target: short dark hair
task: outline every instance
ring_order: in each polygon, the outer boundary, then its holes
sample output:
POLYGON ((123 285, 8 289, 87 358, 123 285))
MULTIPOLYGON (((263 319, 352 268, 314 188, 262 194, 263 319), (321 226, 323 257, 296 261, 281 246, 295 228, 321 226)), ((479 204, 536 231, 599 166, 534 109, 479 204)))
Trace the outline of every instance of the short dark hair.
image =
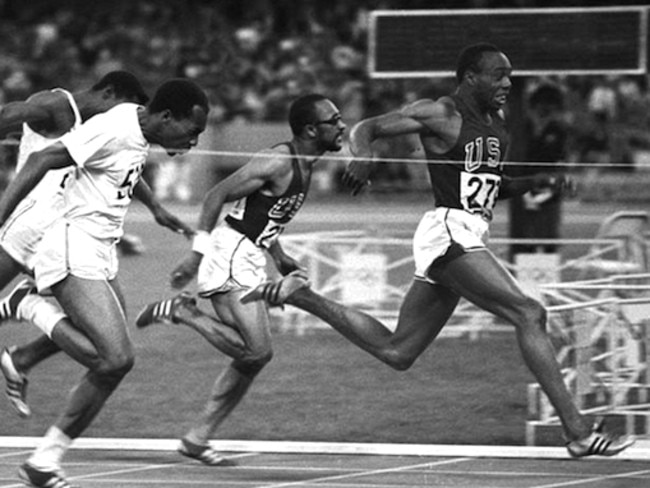
POLYGON ((151 113, 156 113, 165 110, 170 110, 173 117, 177 119, 190 117, 192 113, 192 109, 196 104, 209 113, 209 104, 207 96, 203 90, 194 82, 188 79, 182 78, 175 78, 167 81, 160 85, 156 91, 148 107, 151 113))
POLYGON ((92 91, 99 91, 109 86, 112 87, 116 97, 120 98, 131 99, 136 103, 141 104, 146 104, 149 99, 137 77, 129 72, 120 70, 109 72, 104 76, 95 84, 91 88, 92 91))
POLYGON ((501 51, 493 44, 485 42, 481 42, 468 46, 462 50, 458 58, 456 74, 456 78, 458 83, 462 82, 465 73, 470 70, 476 72, 480 71, 479 64, 485 52, 493 52, 500 53, 501 51))
POLYGON ((311 94, 305 95, 297 99, 291 104, 289 112, 289 123, 291 130, 294 135, 299 135, 305 126, 317 122, 317 116, 315 107, 317 103, 324 100, 328 100, 328 98, 320 94, 313 93, 311 94))

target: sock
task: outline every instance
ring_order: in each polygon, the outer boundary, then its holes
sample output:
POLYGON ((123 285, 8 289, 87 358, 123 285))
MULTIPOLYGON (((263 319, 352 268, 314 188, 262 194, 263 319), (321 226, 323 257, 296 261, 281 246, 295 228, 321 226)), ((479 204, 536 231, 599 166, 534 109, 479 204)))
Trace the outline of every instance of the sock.
POLYGON ((31 456, 28 461, 34 468, 45 471, 54 471, 60 469, 62 458, 72 443, 72 439, 65 434, 57 426, 51 426, 48 430, 31 456))
POLYGON ((46 334, 50 339, 52 336, 52 331, 55 325, 61 320, 67 317, 58 303, 49 301, 40 295, 36 294, 31 294, 24 297, 19 304, 17 308, 17 314, 24 320, 29 321, 46 334))

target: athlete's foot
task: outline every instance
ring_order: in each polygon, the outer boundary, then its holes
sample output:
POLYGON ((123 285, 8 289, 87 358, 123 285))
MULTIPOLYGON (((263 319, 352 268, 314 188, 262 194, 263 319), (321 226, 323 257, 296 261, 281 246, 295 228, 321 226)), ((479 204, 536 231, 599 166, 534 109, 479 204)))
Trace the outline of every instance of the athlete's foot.
POLYGON ((13 361, 12 354, 16 349, 16 345, 4 350, 0 354, 0 369, 5 379, 6 385, 6 395, 11 405, 20 417, 25 418, 31 416, 31 410, 29 406, 26 402, 26 392, 28 381, 25 375, 18 371, 13 361))
POLYGON ((0 321, 4 321, 10 319, 15 319, 19 320, 23 317, 19 317, 18 306, 24 297, 31 293, 36 293, 36 286, 30 279, 24 279, 17 284, 9 293, 9 294, 0 300, 0 321))
POLYGON ((196 308, 196 299, 187 292, 183 292, 175 297, 168 299, 152 303, 146 306, 141 310, 136 319, 136 327, 143 328, 155 323, 164 322, 176 323, 176 313, 182 307, 187 307, 196 308))
POLYGON ((64 473, 60 470, 50 471, 39 470, 27 462, 19 468, 18 474, 20 478, 27 486, 37 488, 76 488, 72 485, 66 480, 64 473))
POLYGON ((624 435, 619 436, 603 432, 604 424, 604 419, 600 419, 594 425, 592 432, 586 437, 568 442, 566 444, 567 449, 572 457, 580 458, 593 455, 608 456, 615 456, 635 443, 634 436, 624 435))
POLYGON ((184 438, 182 438, 177 449, 178 452, 184 456, 197 460, 206 465, 211 466, 229 466, 234 464, 233 462, 225 458, 210 446, 202 444, 196 444, 184 438))
POLYGON ((295 271, 283 277, 278 282, 265 282, 246 292, 239 298, 242 303, 247 303, 259 300, 264 300, 272 306, 282 306, 292 294, 301 289, 309 287, 310 283, 303 273, 295 271))

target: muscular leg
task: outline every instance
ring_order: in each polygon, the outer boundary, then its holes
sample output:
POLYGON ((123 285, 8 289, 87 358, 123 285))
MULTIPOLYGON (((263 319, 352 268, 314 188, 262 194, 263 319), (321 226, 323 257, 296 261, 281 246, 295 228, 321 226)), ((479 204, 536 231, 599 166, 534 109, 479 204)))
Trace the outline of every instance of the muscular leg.
MULTIPOLYGON (((96 359, 97 354, 94 347, 84 334, 74 327, 68 319, 64 319, 57 322, 52 331, 52 339, 44 334, 12 351, 11 356, 14 365, 18 371, 24 374, 28 373, 34 366, 62 350, 60 345, 65 346, 73 358, 90 368, 90 362, 96 359)), ((0 245, 0 288, 4 288, 20 274, 24 272, 23 266, 16 261, 0 245)), ((48 312, 39 312, 36 305, 31 305, 30 315, 41 315, 48 312)), ((42 297, 32 295, 28 298, 34 302, 38 299, 45 301, 42 297)))
POLYGON ((539 383, 558 413, 568 439, 582 438, 590 432, 591 426, 576 408, 572 397, 565 385, 554 350, 546 331, 546 312, 542 304, 525 294, 510 273, 501 265, 490 251, 486 250, 463 255, 449 263, 441 270, 431 269, 432 277, 437 281, 445 284, 455 291, 481 308, 515 325, 518 341, 524 361, 539 383))
MULTIPOLYGON (((206 445, 216 430, 243 398, 256 376, 271 359, 272 353, 268 312, 265 304, 259 301, 247 304, 239 303, 239 291, 213 295, 211 299, 215 311, 224 323, 237 330, 242 342, 233 351, 233 360, 215 382, 209 399, 199 420, 188 432, 184 438, 195 444, 206 445)), ((207 333, 202 334, 210 340, 207 333)))
POLYGON ((26 374, 35 366, 49 357, 63 350, 83 365, 89 368, 93 368, 98 358, 97 351, 84 332, 78 329, 64 313, 58 304, 46 302, 45 298, 38 295, 28 295, 19 306, 23 311, 23 317, 33 323, 41 330, 47 330, 51 338, 43 334, 32 341, 15 349, 11 354, 14 365, 21 373, 26 374), (29 306, 23 305, 26 300, 30 302, 29 306))
MULTIPOLYGON (((94 369, 101 368, 102 359, 99 354, 95 345, 82 328, 76 326, 69 317, 64 317, 56 323, 52 331, 51 340, 55 345, 48 347, 43 343, 43 355, 35 359, 39 362, 46 358, 43 356, 49 351, 52 355, 59 350, 62 350, 82 365, 90 369, 94 369)), ((111 293, 116 299, 125 322, 127 317, 125 315, 126 305, 118 280, 114 280, 109 283, 111 293)), ((37 338, 34 342, 41 340, 47 340, 46 335, 41 338, 37 338)))
POLYGON ((231 317, 229 323, 225 323, 216 317, 188 306, 178 308, 174 315, 175 321, 186 325, 200 334, 211 344, 220 351, 230 357, 236 358, 244 356, 247 346, 245 340, 240 333, 237 328, 228 324, 235 323, 231 317))
MULTIPOLYGON (((88 280, 70 276, 53 286, 54 295, 75 324, 87 337, 97 350, 97 358, 77 386, 71 393, 63 413, 56 423, 57 427, 68 436, 73 439, 79 436, 89 425, 132 366, 134 361, 133 348, 127 332, 126 318, 118 294, 110 283, 100 280, 88 280)), ((71 344, 68 353, 77 356, 84 355, 83 351, 77 350, 75 345, 71 344)))
POLYGON ((409 291, 402 306, 397 329, 393 335, 379 321, 366 314, 325 299, 309 289, 301 289, 292 294, 287 302, 322 319, 357 345, 397 369, 405 369, 435 338, 457 304, 460 294, 480 307, 508 321, 516 326, 518 340, 525 362, 540 384, 559 414, 569 439, 582 438, 590 432, 591 426, 576 408, 571 395, 565 385, 555 356, 555 352, 545 331, 546 311, 540 303, 525 295, 514 279, 498 262, 488 250, 463 255, 440 269, 433 268, 431 278, 445 286, 429 285, 416 281, 409 291))
POLYGON ((33 367, 49 357, 61 351, 61 348, 52 340, 43 334, 26 344, 19 346, 11 352, 11 358, 17 370, 24 374, 28 374, 33 367))
POLYGON ((407 293, 400 309, 397 327, 394 333, 380 322, 368 314, 332 301, 319 295, 309 288, 300 289, 293 293, 286 302, 320 318, 356 345, 397 370, 407 370, 416 359, 429 345, 435 339, 457 305, 459 296, 444 287, 416 280, 412 284, 407 293))
MULTIPOLYGON (((71 392, 62 413, 53 426, 51 426, 25 465, 38 470, 50 471, 59 469, 61 461, 71 442, 85 431, 110 396, 133 365, 133 349, 127 331, 126 317, 118 293, 111 283, 101 280, 88 280, 70 276, 53 286, 54 295, 79 329, 84 333, 97 352, 97 358, 78 384, 71 392)), ((83 355, 83 351, 74 351, 74 343, 68 352, 73 356, 83 355)))

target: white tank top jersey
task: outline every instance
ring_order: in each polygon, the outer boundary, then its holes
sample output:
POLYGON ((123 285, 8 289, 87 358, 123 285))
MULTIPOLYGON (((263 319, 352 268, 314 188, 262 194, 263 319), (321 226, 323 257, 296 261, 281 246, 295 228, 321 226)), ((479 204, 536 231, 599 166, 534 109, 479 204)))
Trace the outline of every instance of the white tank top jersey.
POLYGON ((122 236, 124 219, 133 195, 133 190, 139 179, 144 167, 150 145, 143 136, 138 117, 139 105, 131 103, 122 103, 106 112, 92 117, 76 130, 65 135, 61 140, 76 164, 76 170, 64 192, 65 207, 63 216, 72 224, 78 226, 91 235, 98 238, 118 238, 122 236))
MULTIPOLYGON (((62 193, 65 175, 71 171, 69 167, 58 170, 49 171, 27 197, 38 202, 47 205, 50 199, 59 199, 62 193)), ((20 142, 16 167, 15 171, 18 172, 24 166, 27 159, 33 152, 39 151, 57 142, 60 138, 54 138, 46 137, 32 130, 26 122, 22 126, 23 132, 20 142)), ((51 91, 56 92, 61 92, 67 97, 75 118, 74 122, 69 131, 73 131, 82 124, 82 119, 76 103, 71 93, 63 89, 58 88, 51 91)))

